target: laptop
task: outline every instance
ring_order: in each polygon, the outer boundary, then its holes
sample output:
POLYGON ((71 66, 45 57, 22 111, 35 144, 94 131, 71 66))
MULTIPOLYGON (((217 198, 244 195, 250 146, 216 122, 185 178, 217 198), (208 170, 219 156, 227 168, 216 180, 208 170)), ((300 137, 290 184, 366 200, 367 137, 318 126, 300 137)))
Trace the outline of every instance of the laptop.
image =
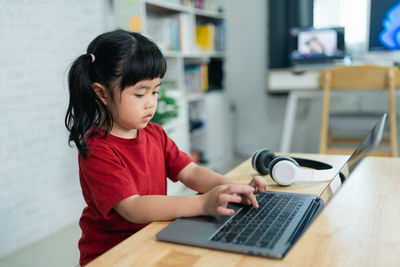
POLYGON ((235 214, 228 216, 202 216, 182 218, 178 218, 157 234, 155 238, 159 240, 195 246, 241 253, 273 258, 283 258, 310 224, 338 191, 363 158, 364 158, 380 143, 387 114, 385 113, 371 130, 336 174, 332 178, 320 195, 280 192, 269 191, 255 195, 259 204, 259 209, 248 206, 232 203, 228 205, 235 210, 235 214))

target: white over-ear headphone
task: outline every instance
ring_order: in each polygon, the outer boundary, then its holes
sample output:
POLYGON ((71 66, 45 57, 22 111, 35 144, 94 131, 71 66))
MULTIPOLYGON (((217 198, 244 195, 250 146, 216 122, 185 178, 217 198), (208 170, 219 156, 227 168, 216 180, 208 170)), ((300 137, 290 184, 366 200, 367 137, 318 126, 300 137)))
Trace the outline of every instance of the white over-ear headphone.
POLYGON ((283 186, 287 186, 297 181, 327 181, 334 178, 335 174, 331 165, 318 161, 300 158, 295 158, 282 156, 276 157, 273 152, 267 149, 262 149, 255 152, 252 157, 252 164, 253 168, 263 175, 270 174, 271 178, 278 184, 283 186), (299 166, 311 168, 309 169, 300 168, 299 166))

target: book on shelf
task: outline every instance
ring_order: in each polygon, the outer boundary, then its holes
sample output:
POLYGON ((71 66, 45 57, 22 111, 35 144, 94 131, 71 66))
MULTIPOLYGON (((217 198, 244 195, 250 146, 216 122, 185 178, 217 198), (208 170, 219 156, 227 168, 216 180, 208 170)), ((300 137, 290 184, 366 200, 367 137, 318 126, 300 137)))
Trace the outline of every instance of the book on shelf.
POLYGON ((185 80, 185 85, 186 95, 188 95, 202 93, 208 90, 208 66, 205 64, 201 64, 197 65, 191 65, 185 66, 184 72, 185 80))
POLYGON ((219 23, 213 23, 201 24, 196 26, 196 42, 200 49, 200 50, 204 52, 221 51, 225 49, 225 25, 223 21, 219 23))
POLYGON ((223 90, 223 82, 224 78, 223 69, 223 63, 224 61, 220 58, 211 58, 209 63, 208 64, 208 90, 223 90))
POLYGON ((195 29, 195 21, 190 14, 184 13, 180 13, 179 16, 180 39, 181 47, 181 51, 185 53, 196 52, 197 52, 197 47, 195 43, 195 39, 196 37, 195 33, 193 29, 195 29))
POLYGON ((201 85, 201 91, 205 92, 206 91, 208 90, 209 81, 208 80, 208 65, 206 64, 201 64, 200 67, 200 73, 201 79, 200 77, 201 85))
POLYGON ((149 15, 147 20, 148 26, 148 31, 150 36, 153 41, 157 43, 161 50, 166 51, 180 51, 180 28, 179 17, 176 15, 167 16, 153 15, 149 15))
POLYGON ((226 36, 226 32, 225 23, 223 22, 219 22, 221 23, 217 24, 215 32, 215 43, 214 43, 216 52, 217 51, 223 51, 225 50, 226 36))
POLYGON ((196 42, 202 52, 209 52, 214 51, 214 43, 215 29, 215 25, 211 23, 206 23, 208 24, 197 25, 196 28, 196 42))

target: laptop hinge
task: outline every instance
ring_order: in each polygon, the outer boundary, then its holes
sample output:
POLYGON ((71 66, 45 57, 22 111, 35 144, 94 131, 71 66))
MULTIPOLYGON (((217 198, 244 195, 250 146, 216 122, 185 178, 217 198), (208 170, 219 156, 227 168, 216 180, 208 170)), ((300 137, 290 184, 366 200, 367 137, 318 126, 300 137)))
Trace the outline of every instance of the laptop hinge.
POLYGON ((294 244, 311 223, 316 216, 322 209, 324 205, 322 199, 318 198, 313 200, 305 213, 302 218, 300 222, 297 226, 295 230, 289 238, 287 242, 291 244, 290 247, 294 244))

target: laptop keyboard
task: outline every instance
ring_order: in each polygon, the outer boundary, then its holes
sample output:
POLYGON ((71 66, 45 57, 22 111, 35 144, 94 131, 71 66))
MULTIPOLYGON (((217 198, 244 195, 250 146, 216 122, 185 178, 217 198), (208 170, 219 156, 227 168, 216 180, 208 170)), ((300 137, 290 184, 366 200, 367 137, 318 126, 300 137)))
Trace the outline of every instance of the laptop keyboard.
POLYGON ((269 192, 256 195, 259 206, 258 210, 248 205, 238 212, 220 229, 212 236, 211 240, 221 242, 255 247, 272 249, 290 223, 293 219, 300 208, 304 203, 305 199, 299 196, 288 194, 276 194, 269 192))

